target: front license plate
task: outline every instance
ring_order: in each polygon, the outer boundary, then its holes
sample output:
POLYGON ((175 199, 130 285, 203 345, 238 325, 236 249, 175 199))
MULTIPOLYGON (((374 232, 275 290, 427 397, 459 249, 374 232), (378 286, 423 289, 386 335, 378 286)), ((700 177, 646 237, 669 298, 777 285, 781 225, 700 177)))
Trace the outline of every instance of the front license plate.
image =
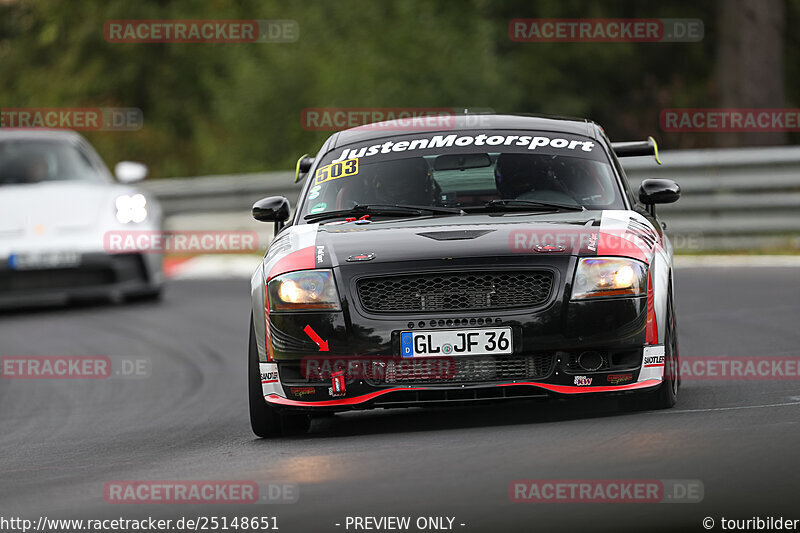
POLYGON ((423 332, 417 332, 405 331, 401 332, 401 353, 403 357, 420 357, 466 355, 497 354, 513 354, 512 337, 512 331, 510 327, 500 328, 470 329, 464 330, 446 330, 423 332))
POLYGON ((57 252, 50 252, 11 254, 8 259, 8 265, 11 270, 25 270, 72 267, 77 266, 80 262, 80 254, 73 252, 68 252, 61 251, 57 252))

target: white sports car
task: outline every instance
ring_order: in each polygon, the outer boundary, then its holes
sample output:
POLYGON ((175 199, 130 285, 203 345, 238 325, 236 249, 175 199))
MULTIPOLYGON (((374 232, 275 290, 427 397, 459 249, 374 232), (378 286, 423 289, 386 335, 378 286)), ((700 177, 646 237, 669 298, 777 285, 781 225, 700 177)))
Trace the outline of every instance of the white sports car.
POLYGON ((126 253, 107 249, 104 243, 110 231, 161 231, 161 209, 153 198, 128 184, 145 178, 148 168, 140 163, 122 162, 115 167, 116 181, 91 145, 78 133, 67 131, 2 129, 0 133, 0 308, 15 308, 41 304, 59 304, 78 299, 109 298, 115 302, 129 297, 156 298, 160 295, 163 279, 161 267, 162 257, 156 254, 126 253))

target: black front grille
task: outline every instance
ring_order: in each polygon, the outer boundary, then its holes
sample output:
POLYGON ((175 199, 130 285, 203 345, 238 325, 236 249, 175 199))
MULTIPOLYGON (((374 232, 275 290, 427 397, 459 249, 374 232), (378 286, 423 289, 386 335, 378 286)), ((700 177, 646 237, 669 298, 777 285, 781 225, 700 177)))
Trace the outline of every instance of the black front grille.
POLYGON ((107 255, 95 254, 84 256, 80 266, 74 267, 21 270, 11 270, 7 269, 0 271, 0 292, 21 292, 41 290, 63 290, 99 287, 127 281, 147 281, 147 276, 142 257, 138 254, 117 254, 107 255))
POLYGON ((114 282, 114 272, 108 268, 97 268, 95 269, 52 269, 17 271, 11 273, 7 276, 0 277, 0 290, 6 292, 51 289, 73 288, 104 285, 114 282))
POLYGON ((331 384, 332 371, 343 370, 347 381, 363 381, 374 386, 398 384, 462 384, 522 380, 539 380, 549 377, 555 368, 556 353, 540 353, 528 355, 517 355, 402 358, 391 357, 363 358, 350 359, 345 363, 338 359, 326 361, 322 359, 306 367, 311 361, 280 363, 280 375, 284 385, 331 384))
POLYGON ((365 381, 376 384, 417 383, 473 383, 514 380, 541 379, 549 376, 553 369, 555 360, 555 354, 538 354, 527 356, 485 356, 434 358, 414 358, 414 360, 390 360, 380 367, 376 365, 366 366, 372 375, 367 375, 365 381))
POLYGON ((545 270, 538 271, 433 273, 367 278, 357 281, 358 296, 365 311, 377 313, 405 313, 490 310, 540 306, 548 301, 553 287, 553 273, 545 270))

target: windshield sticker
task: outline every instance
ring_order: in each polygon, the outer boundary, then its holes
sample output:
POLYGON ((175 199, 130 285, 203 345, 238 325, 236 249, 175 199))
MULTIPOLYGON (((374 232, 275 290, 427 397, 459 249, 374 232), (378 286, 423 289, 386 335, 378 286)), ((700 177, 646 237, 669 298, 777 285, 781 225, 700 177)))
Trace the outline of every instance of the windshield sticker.
POLYGON ((311 200, 315 199, 320 196, 321 185, 316 185, 309 190, 308 199, 311 200))
MULTIPOLYGON (((460 136, 452 134, 446 136, 440 135, 396 142, 390 141, 358 149, 344 149, 338 158, 334 159, 333 163, 350 160, 382 154, 440 148, 476 146, 526 146, 528 150, 535 150, 540 147, 545 147, 568 151, 575 151, 592 152, 597 144, 589 140, 558 138, 524 135, 498 135, 490 136, 485 134, 460 136)), ((319 173, 328 167, 322 167, 317 173, 317 183, 324 181, 319 179, 319 173)))
POLYGON ((327 205, 324 201, 313 206, 308 212, 312 214, 317 213, 324 211, 327 207, 327 205))
POLYGON ((358 174, 358 159, 351 158, 343 161, 339 159, 328 165, 322 167, 318 169, 315 175, 315 184, 319 184, 336 179, 358 174))

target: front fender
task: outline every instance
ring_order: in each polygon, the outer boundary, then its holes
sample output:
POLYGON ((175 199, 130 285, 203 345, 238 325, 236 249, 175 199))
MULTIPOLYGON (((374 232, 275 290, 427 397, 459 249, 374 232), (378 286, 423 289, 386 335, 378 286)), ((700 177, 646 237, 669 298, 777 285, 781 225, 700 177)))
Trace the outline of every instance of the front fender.
POLYGON ((650 274, 652 278, 653 286, 654 308, 656 316, 656 321, 658 336, 658 343, 663 344, 665 340, 667 310, 669 297, 670 284, 672 277, 672 272, 673 252, 671 243, 665 233, 661 233, 661 240, 662 245, 656 248, 650 267, 650 274))
POLYGON ((251 278, 251 295, 253 324, 258 352, 259 362, 267 362, 266 349, 265 283, 264 265, 262 260, 251 278))

